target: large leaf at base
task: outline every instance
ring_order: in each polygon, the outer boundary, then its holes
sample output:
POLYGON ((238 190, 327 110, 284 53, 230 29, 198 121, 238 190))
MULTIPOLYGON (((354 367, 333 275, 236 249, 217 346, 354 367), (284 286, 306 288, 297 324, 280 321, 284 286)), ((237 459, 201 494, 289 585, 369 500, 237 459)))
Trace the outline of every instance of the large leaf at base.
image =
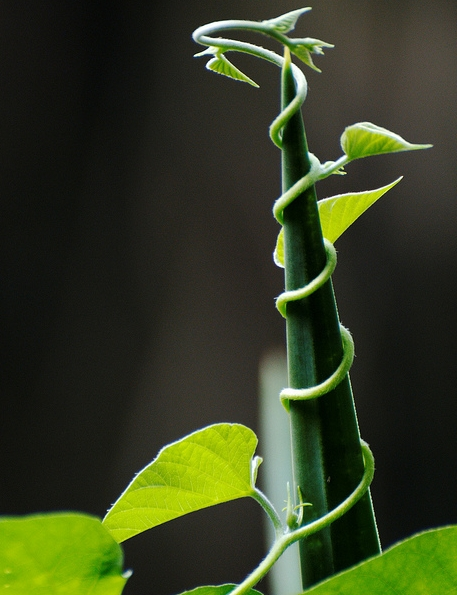
POLYGON ((162 449, 156 459, 138 474, 106 515, 103 523, 117 541, 121 542, 143 531, 191 512, 232 500, 253 495, 252 477, 251 468, 257 441, 256 435, 247 427, 237 424, 217 424, 198 431, 162 449))
POLYGON ((120 595, 127 579, 122 573, 123 556, 121 548, 102 525, 100 519, 86 515, 74 513, 55 513, 18 517, 0 517, 0 591, 12 595, 120 595))
POLYGON ((457 591, 457 525, 425 532, 412 537, 390 548, 382 554, 325 581, 318 586, 305 591, 305 595, 454 595, 457 591))
POLYGON ((430 144, 411 144, 400 136, 386 129, 368 122, 361 122, 347 127, 341 137, 341 146, 345 154, 352 160, 369 156, 404 151, 424 149, 432 147, 430 144))
POLYGON ((331 242, 335 242, 350 225, 365 211, 375 202, 398 183, 402 178, 400 177, 389 185, 373 190, 353 193, 343 194, 320 200, 318 203, 319 214, 322 228, 323 236, 331 242))

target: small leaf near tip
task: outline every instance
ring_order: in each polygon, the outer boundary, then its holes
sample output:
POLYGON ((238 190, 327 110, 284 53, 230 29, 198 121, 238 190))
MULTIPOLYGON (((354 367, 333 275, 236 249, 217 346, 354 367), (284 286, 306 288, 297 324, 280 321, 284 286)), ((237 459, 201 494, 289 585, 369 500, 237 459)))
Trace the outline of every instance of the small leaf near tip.
POLYGON ((403 151, 425 149, 433 146, 429 144, 414 144, 410 143, 397 134, 369 122, 361 122, 346 128, 341 137, 341 146, 345 154, 352 160, 373 155, 385 154, 403 151))
POLYGON ((324 54, 323 48, 333 48, 335 45, 311 38, 305 38, 301 39, 291 39, 289 47, 292 53, 308 66, 318 72, 322 72, 313 62, 311 54, 322 55, 324 54))
POLYGON ((262 24, 276 31, 284 34, 289 32, 293 30, 300 16, 305 13, 310 11, 312 7, 307 7, 300 9, 294 10, 272 19, 262 21, 262 24))
POLYGON ((257 88, 260 86, 249 77, 231 63, 223 54, 217 55, 208 62, 206 66, 207 69, 227 77, 243 82, 245 82, 257 88))
POLYGON ((347 229, 372 205, 398 183, 403 178, 401 177, 390 184, 374 190, 352 193, 338 195, 318 201, 318 206, 323 236, 332 243, 336 241, 342 234, 347 229))
POLYGON ((218 53, 219 49, 215 47, 209 46, 204 50, 193 55, 195 56, 192 57, 199 57, 209 55, 215 55, 218 53))

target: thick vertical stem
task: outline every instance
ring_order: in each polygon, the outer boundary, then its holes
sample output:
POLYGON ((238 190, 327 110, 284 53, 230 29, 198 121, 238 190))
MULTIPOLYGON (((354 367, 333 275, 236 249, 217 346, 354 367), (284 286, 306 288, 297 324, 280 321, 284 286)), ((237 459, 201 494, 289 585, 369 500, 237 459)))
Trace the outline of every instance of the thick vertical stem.
MULTIPOLYGON (((363 464, 358 427, 350 383, 348 375, 336 388, 324 396, 310 401, 290 401, 290 414, 295 483, 301 488, 305 501, 312 503, 312 507, 304 507, 304 524, 322 516, 345 499, 359 482, 363 474, 363 464)), ((287 339, 289 382, 290 388, 306 388, 318 384, 330 376, 342 360, 342 348, 339 321, 331 281, 329 281, 309 297, 287 304, 287 339)), ((307 588, 335 573, 378 553, 380 548, 370 496, 368 492, 349 512, 329 527, 303 540, 300 545, 300 550, 303 586, 307 588)), ((326 258, 318 212, 315 188, 311 187, 294 200, 284 211, 285 282, 287 291, 303 287, 318 275, 325 265, 326 258)), ((283 191, 287 190, 298 180, 308 173, 310 165, 304 127, 301 112, 297 112, 287 123, 282 132, 282 155, 283 191)), ((290 64, 286 62, 282 75, 282 108, 286 107, 295 95, 295 85, 290 64)))

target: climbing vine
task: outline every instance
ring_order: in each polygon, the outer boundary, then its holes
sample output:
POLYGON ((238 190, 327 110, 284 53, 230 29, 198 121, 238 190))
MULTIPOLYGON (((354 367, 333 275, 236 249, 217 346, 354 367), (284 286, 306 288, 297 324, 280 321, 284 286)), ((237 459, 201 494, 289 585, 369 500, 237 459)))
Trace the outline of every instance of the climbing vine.
POLYGON ((302 568, 308 593, 351 595, 386 593, 386 584, 397 593, 411 595, 421 592, 448 594, 457 586, 457 526, 419 534, 381 555, 369 495, 369 487, 374 475, 374 458, 368 446, 359 436, 348 376, 355 350, 350 332, 339 322, 331 288, 331 277, 337 261, 334 242, 368 208, 402 179, 374 190, 342 194, 317 201, 314 184, 331 175, 342 175, 350 161, 368 156, 427 148, 431 145, 409 143, 400 136, 372 123, 362 122, 347 127, 341 136, 342 155, 335 160, 322 162, 309 151, 300 112, 308 90, 305 74, 292 61, 291 55, 314 70, 318 70, 312 58, 333 45, 310 37, 289 38, 299 18, 311 8, 303 8, 266 21, 223 20, 196 29, 192 38, 206 48, 196 56, 208 56, 208 70, 257 87, 255 81, 235 66, 225 54, 240 52, 266 60, 282 70, 282 109, 270 128, 270 138, 283 154, 283 194, 274 202, 273 213, 281 227, 273 256, 277 265, 286 268, 286 290, 277 298, 276 305, 288 325, 293 317, 294 328, 288 326, 289 384, 279 395, 297 433, 312 433, 310 459, 296 455, 303 466, 297 473, 293 492, 288 487, 284 519, 256 484, 261 458, 255 455, 258 439, 252 430, 240 424, 213 424, 164 447, 153 461, 138 473, 102 519, 78 513, 57 513, 19 518, 0 517, 0 588, 12 593, 37 593, 79 595, 119 595, 131 573, 122 572, 122 542, 142 532, 192 512, 247 496, 259 502, 273 525, 275 538, 264 560, 238 585, 199 587, 186 593, 194 595, 240 595, 249 594, 291 544, 298 542, 303 545, 302 568), (282 45, 284 56, 255 44, 219 36, 224 31, 257 32, 282 45), (291 279, 290 269, 297 268, 297 262, 308 266, 309 246, 314 248, 321 266, 303 284, 291 279), (296 232, 306 235, 310 222, 296 217, 306 211, 310 214, 312 239, 299 257, 291 248, 296 232), (337 476, 330 487, 323 477, 331 464, 339 463, 340 451, 351 451, 345 460, 350 472, 337 476), (310 381, 321 374, 319 357, 336 364, 319 382, 310 381), (341 491, 330 492, 341 478, 350 488, 335 504, 329 505, 341 491), (333 403, 346 410, 344 417, 332 417, 333 403), (324 329, 321 351, 314 346, 316 335, 324 329), (313 370, 309 377, 296 367, 298 361, 313 370), (334 445, 329 439, 328 427, 339 436, 334 445), (306 426, 310 411, 318 424, 306 426), (364 562, 336 576, 331 576, 358 562, 364 562), (342 419, 353 425, 349 433, 345 424, 336 425, 342 419), (300 201, 307 209, 292 210, 300 201), (350 551, 350 556, 341 556, 341 549, 350 551), (314 316, 315 303, 319 303, 318 316, 314 316), (336 322, 336 332, 327 332, 336 322), (313 584, 328 579, 318 587, 313 584))

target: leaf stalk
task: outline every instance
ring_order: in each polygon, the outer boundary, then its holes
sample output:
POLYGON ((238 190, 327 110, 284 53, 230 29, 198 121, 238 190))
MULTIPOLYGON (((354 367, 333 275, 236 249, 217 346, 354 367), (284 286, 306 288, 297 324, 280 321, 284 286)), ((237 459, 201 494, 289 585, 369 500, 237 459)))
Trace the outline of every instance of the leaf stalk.
POLYGON ((373 455, 369 447, 365 442, 361 441, 361 445, 364 463, 364 473, 362 479, 352 493, 342 502, 332 510, 322 517, 306 525, 294 530, 285 527, 282 533, 277 536, 270 550, 267 555, 257 567, 252 571, 250 575, 231 592, 230 595, 243 595, 256 585, 268 572, 289 546, 298 541, 309 537, 327 527, 347 513, 366 493, 373 479, 375 467, 373 455))

